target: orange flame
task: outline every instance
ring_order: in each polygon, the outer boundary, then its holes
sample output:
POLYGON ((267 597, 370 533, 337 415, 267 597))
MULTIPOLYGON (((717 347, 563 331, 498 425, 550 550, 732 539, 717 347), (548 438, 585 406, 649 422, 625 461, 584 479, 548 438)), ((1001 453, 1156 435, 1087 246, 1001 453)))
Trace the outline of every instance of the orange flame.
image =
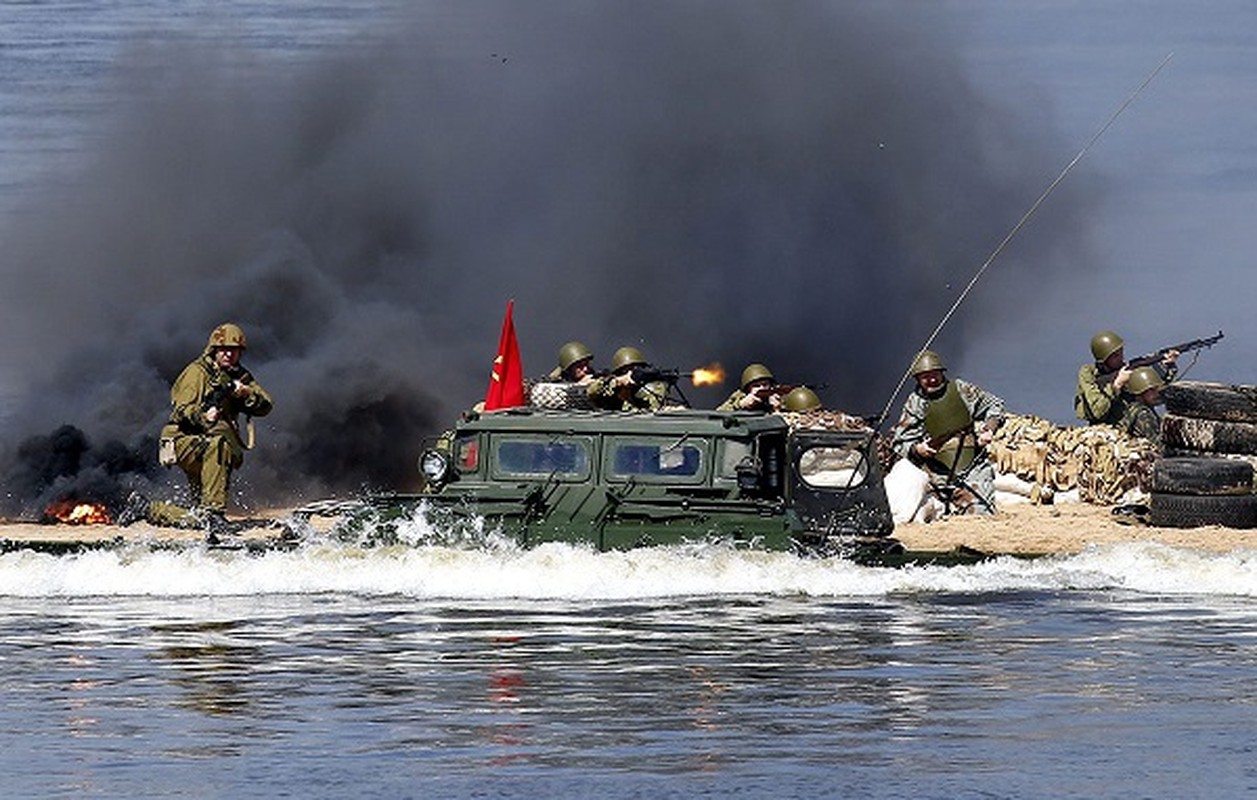
POLYGON ((705 386, 709 385, 722 384, 725 379, 725 371, 722 365, 718 361, 706 366, 694 370, 691 377, 692 381, 695 386, 705 386))
POLYGON ((75 525, 109 524, 111 520, 104 504, 85 502, 78 502, 70 500, 64 500, 52 504, 45 510, 45 518, 52 521, 75 525))

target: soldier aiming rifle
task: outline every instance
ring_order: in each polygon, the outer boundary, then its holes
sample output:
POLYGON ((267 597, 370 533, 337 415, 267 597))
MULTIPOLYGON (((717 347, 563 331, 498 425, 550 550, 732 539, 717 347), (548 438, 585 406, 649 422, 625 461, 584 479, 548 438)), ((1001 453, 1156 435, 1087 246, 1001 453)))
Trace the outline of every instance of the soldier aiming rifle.
POLYGON ((1079 370, 1074 405, 1077 418, 1092 424, 1119 425, 1129 411, 1130 399, 1123 393, 1135 370, 1141 367, 1153 367, 1165 383, 1173 381, 1178 375, 1177 360, 1180 354, 1208 348, 1223 338, 1221 330, 1214 336, 1191 340, 1127 361, 1124 354, 1124 339, 1111 330, 1103 330, 1093 336, 1090 345, 1094 363, 1083 365, 1079 370))

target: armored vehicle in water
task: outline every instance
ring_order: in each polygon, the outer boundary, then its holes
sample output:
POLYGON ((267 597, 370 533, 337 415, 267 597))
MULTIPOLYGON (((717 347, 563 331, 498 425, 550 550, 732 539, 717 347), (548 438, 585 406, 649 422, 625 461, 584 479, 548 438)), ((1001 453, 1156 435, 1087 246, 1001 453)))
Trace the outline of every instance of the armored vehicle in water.
POLYGON ((427 485, 420 493, 373 496, 367 504, 395 519, 422 507, 439 528, 455 529, 471 523, 494 528, 528 547, 551 541, 587 544, 602 550, 714 540, 741 546, 825 555, 872 547, 880 551, 894 549, 893 522, 883 485, 873 431, 860 425, 846 431, 792 426, 787 415, 678 409, 648 414, 522 407, 467 416, 418 460, 427 485))

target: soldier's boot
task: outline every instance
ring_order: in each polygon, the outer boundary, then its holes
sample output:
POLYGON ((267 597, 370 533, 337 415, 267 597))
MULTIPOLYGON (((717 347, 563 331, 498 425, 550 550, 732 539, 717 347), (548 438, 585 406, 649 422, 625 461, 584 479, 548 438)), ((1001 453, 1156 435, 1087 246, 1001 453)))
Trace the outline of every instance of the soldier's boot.
POLYGON ((116 523, 121 526, 129 526, 137 522, 148 519, 152 504, 144 495, 138 492, 131 492, 124 506, 117 516, 116 523))

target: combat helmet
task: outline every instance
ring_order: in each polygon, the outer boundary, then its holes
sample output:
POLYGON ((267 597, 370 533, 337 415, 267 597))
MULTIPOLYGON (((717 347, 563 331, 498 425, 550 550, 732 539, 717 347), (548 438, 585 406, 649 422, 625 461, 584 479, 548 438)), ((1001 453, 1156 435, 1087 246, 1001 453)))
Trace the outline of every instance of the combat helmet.
POLYGON ((570 341, 561 346, 558 352, 558 363, 561 372, 565 372, 574 364, 578 362, 593 358, 593 353, 586 345, 578 341, 570 341))
POLYGON ((1142 366, 1133 370, 1131 376, 1123 388, 1128 393, 1137 397, 1149 389, 1159 389, 1165 387, 1165 382, 1160 373, 1153 366, 1142 366))
POLYGON ((786 410, 794 412, 804 412, 819 409, 822 404, 818 395, 811 389, 805 386, 799 386, 792 390, 783 398, 782 405, 786 410))
POLYGON ((211 332, 207 346, 207 350, 212 350, 222 347, 238 347, 242 349, 247 349, 247 342, 245 334, 241 327, 234 323, 228 322, 219 325, 211 332))
POLYGON ((1090 343, 1090 348, 1094 358, 1098 362, 1104 362, 1116 351, 1124 346, 1124 341, 1118 334, 1110 330, 1102 330, 1093 336, 1090 343))
POLYGON ((632 366, 646 366, 648 363, 641 351, 631 346, 620 347, 613 355, 611 367, 613 371, 617 372, 624 368, 632 366))
POLYGON ((946 371, 946 367, 944 362, 939 354, 930 350, 924 350, 919 353, 914 360, 911 367, 910 372, 914 377, 920 374, 936 370, 946 371))
POLYGON ((744 391, 750 383, 758 380, 767 379, 771 381, 775 379, 773 373, 764 364, 758 363, 752 363, 746 367, 742 373, 741 378, 740 386, 744 391))

